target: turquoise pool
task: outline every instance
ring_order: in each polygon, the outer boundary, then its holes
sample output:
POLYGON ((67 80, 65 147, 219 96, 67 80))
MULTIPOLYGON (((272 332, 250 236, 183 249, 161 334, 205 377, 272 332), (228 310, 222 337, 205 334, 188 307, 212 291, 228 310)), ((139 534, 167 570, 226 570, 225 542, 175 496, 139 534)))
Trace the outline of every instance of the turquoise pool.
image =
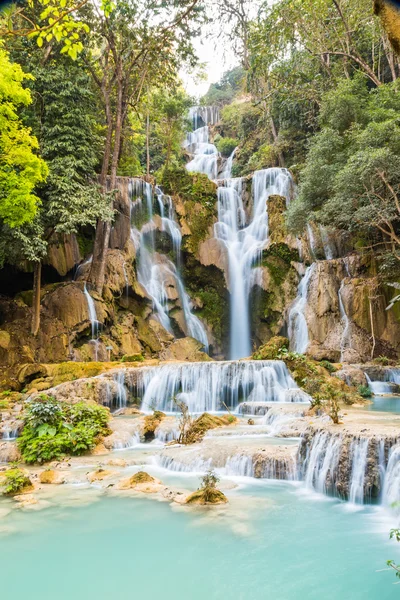
MULTIPOLYGON (((12 511, 0 520, 3 531, 0 535, 1 586, 3 597, 15 600, 91 600, 119 599, 175 600, 180 597, 189 600, 391 600, 400 597, 394 574, 384 569, 386 560, 392 558, 400 562, 400 546, 387 538, 393 524, 381 509, 372 506, 353 513, 345 503, 304 492, 302 487, 282 482, 249 482, 227 493, 232 501, 230 509, 214 510, 171 508, 168 504, 152 500, 103 496, 91 504, 76 507, 56 506, 40 511, 12 511)), ((192 487, 197 483, 193 477, 186 477, 185 482, 177 476, 172 479, 192 487)), ((0 503, 0 511, 9 505, 3 499, 0 503)), ((91 490, 80 490, 79 494, 89 494, 91 490)))

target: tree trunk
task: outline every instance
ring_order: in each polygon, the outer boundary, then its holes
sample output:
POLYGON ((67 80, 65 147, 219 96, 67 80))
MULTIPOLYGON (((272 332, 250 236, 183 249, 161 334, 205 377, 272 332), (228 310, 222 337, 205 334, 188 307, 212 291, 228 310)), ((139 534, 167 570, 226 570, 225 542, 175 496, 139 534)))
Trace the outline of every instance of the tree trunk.
MULTIPOLYGON (((96 228, 96 234, 91 268, 88 280, 91 288, 96 290, 99 295, 102 295, 104 284, 106 260, 109 244, 111 229, 111 223, 99 221, 96 228)), ((116 116, 114 134, 114 145, 112 155, 110 178, 110 190, 113 191, 116 187, 116 181, 118 162, 120 151, 122 127, 123 86, 121 69, 120 69, 118 80, 117 97, 116 116)))
POLYGON ((36 337, 38 333, 40 325, 40 309, 41 301, 40 297, 41 291, 41 270, 42 265, 40 260, 34 263, 33 293, 32 312, 31 333, 36 337))
POLYGON ((150 132, 150 123, 149 112, 147 109, 146 126, 146 173, 148 178, 150 174, 150 146, 149 142, 150 132))
MULTIPOLYGON (((273 136, 274 142, 276 142, 278 138, 277 130, 276 129, 275 124, 272 117, 270 117, 270 119, 271 131, 273 136)), ((281 151, 278 151, 278 156, 279 166, 282 168, 286 167, 285 166, 285 162, 283 154, 281 151)))

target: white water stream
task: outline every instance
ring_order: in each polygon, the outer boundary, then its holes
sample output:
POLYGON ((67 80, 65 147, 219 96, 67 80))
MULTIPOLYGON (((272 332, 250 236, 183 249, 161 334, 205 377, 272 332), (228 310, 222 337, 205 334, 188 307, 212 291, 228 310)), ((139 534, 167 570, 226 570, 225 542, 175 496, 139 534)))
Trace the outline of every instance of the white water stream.
POLYGON ((132 225, 131 236, 134 241, 138 255, 137 270, 138 280, 152 300, 155 314, 160 322, 167 331, 173 333, 169 312, 169 303, 172 294, 176 293, 183 316, 182 326, 185 334, 194 338, 202 343, 207 353, 209 346, 206 330, 199 318, 193 314, 191 301, 185 289, 181 276, 179 272, 182 236, 176 220, 172 199, 163 193, 159 187, 154 188, 160 214, 161 231, 165 231, 171 238, 175 262, 155 250, 155 235, 157 228, 156 217, 153 216, 153 195, 151 186, 147 183, 140 180, 140 184, 132 183, 131 192, 132 209, 131 213, 132 225), (146 200, 146 211, 143 210, 142 197, 137 194, 144 196, 146 200), (139 229, 136 223, 145 222, 139 229))
MULTIPOLYGON (((273 194, 284 196, 288 204, 293 183, 289 172, 285 169, 273 168, 256 171, 252 179, 252 208, 251 215, 247 216, 243 201, 244 179, 231 177, 235 149, 228 159, 221 175, 222 181, 218 188, 218 221, 214 228, 214 235, 227 250, 229 269, 228 275, 230 296, 230 358, 235 360, 251 355, 251 338, 249 316, 249 298, 252 287, 257 281, 257 273, 254 268, 260 261, 262 253, 268 242, 268 197, 273 194)), ((186 144, 194 153, 194 158, 185 167, 190 171, 197 171, 207 174, 210 179, 216 179, 218 167, 218 151, 209 141, 207 125, 214 122, 215 114, 211 112, 199 112, 194 107, 191 114, 195 124, 210 118, 206 125, 188 134, 186 144)))
POLYGON ((304 275, 299 284, 297 296, 289 311, 288 318, 288 332, 290 343, 290 349, 301 354, 306 352, 309 342, 309 338, 308 327, 305 315, 305 311, 307 304, 307 297, 309 284, 317 263, 312 263, 306 270, 304 275))

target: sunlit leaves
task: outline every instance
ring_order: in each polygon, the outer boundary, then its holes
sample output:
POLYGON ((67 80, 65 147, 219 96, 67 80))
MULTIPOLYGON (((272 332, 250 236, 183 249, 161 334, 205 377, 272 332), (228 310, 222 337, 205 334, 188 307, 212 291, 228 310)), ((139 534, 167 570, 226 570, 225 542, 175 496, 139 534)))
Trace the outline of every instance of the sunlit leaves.
POLYGON ((44 161, 37 156, 35 152, 38 147, 37 139, 32 135, 30 129, 23 126, 18 115, 18 108, 31 103, 31 97, 29 91, 23 88, 22 83, 28 76, 24 74, 20 66, 10 62, 8 55, 4 50, 0 48, 0 219, 10 227, 16 227, 33 220, 39 204, 39 199, 33 192, 36 184, 44 180, 47 175, 47 167, 44 161))

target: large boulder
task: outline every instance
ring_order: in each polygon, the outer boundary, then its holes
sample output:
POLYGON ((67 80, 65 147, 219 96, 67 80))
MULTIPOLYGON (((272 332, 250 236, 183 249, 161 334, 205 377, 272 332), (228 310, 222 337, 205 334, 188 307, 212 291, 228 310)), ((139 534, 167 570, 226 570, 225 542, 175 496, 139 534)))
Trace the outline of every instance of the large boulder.
POLYGON ((164 350, 160 353, 160 357, 162 360, 181 361, 191 361, 193 362, 208 361, 212 360, 206 353, 202 351, 203 345, 196 339, 190 337, 186 337, 177 340, 171 344, 168 348, 164 350))

